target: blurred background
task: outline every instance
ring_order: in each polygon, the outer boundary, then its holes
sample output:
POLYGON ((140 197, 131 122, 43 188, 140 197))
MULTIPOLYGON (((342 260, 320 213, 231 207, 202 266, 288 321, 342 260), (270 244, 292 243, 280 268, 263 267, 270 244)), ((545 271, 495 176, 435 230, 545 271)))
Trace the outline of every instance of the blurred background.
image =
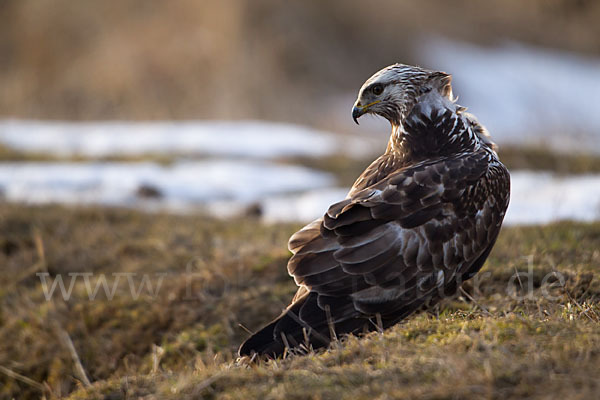
POLYGON ((389 128, 385 122, 372 118, 357 128, 351 121, 350 110, 360 85, 375 71, 396 61, 453 73, 454 94, 488 127, 501 148, 501 157, 513 171, 513 200, 507 222, 533 223, 565 218, 596 219, 600 212, 600 140, 600 24, 600 3, 590 0, 492 0, 484 2, 429 0, 418 2, 383 0, 370 1, 346 0, 287 2, 273 0, 171 1, 128 0, 122 1, 4 0, 0 5, 0 193, 7 202, 101 204, 182 212, 203 211, 222 216, 244 213, 270 220, 292 219, 307 220, 320 215, 329 203, 344 197, 347 188, 366 165, 385 148, 389 128))

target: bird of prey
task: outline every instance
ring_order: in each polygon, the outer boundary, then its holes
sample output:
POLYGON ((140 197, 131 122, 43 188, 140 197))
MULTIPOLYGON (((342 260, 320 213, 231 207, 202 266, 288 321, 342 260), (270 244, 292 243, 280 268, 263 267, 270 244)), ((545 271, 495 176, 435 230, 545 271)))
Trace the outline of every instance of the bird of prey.
POLYGON ((291 303, 279 317, 245 341, 238 350, 241 356, 256 353, 273 357, 281 356, 287 349, 318 348, 327 346, 336 337, 388 328, 418 310, 432 305, 447 296, 455 294, 460 285, 479 271, 495 243, 509 202, 510 180, 508 171, 498 158, 495 146, 486 130, 476 118, 456 103, 452 93, 451 76, 445 73, 396 63, 381 70, 364 82, 351 112, 354 120, 368 113, 382 116, 391 123, 392 131, 385 153, 375 160, 358 178, 344 200, 330 206, 325 215, 304 227, 289 239, 289 249, 293 254, 286 268, 299 287, 291 303))

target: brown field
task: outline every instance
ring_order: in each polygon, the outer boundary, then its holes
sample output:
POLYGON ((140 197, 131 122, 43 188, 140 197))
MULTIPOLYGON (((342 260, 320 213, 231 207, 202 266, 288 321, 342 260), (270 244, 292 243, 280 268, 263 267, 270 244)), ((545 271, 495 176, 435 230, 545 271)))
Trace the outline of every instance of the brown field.
POLYGON ((274 399, 387 398, 591 398, 600 388, 600 287, 598 276, 600 224, 558 223, 543 227, 505 227, 476 285, 468 285, 464 296, 451 299, 427 313, 418 314, 385 333, 341 340, 324 352, 248 365, 246 361, 236 362, 235 349, 247 334, 240 324, 253 331, 279 312, 292 296, 295 286, 285 269, 287 258, 286 240, 299 225, 286 224, 264 225, 250 218, 223 222, 200 216, 178 216, 99 208, 28 207, 4 204, 0 206, 0 375, 0 398, 52 398, 70 395, 75 399, 179 398, 270 398, 274 399), (67 290, 73 273, 77 274, 69 300, 64 300, 59 287, 47 302, 39 273, 48 273, 47 284, 61 277, 67 290), (111 299, 101 287, 92 301, 83 276, 87 272, 92 290, 104 275, 112 288, 118 273, 122 276, 111 299), (531 283, 531 298, 519 297, 531 283), (519 280, 513 277, 516 271, 530 273, 519 280), (83 373, 92 384, 87 387, 83 373))

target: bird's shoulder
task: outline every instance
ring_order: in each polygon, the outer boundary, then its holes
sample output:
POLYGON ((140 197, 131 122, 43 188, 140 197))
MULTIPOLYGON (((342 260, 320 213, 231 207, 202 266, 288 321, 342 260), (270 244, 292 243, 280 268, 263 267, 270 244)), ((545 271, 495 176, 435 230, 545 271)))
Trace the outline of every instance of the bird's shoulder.
POLYGON ((498 186, 496 181, 506 182, 509 173, 497 159, 494 152, 483 147, 475 151, 418 162, 411 165, 401 165, 393 171, 388 171, 384 177, 374 178, 375 183, 371 185, 355 185, 346 199, 332 205, 323 217, 322 230, 326 231, 338 229, 356 222, 350 217, 357 213, 362 215, 356 217, 362 219, 367 218, 367 209, 370 219, 383 222, 394 220, 406 228, 418 225, 428 215, 439 209, 445 204, 452 203, 454 211, 459 211, 471 205, 476 208, 480 205, 470 203, 477 200, 477 193, 490 191, 498 186), (408 222, 418 216, 418 221, 408 222))

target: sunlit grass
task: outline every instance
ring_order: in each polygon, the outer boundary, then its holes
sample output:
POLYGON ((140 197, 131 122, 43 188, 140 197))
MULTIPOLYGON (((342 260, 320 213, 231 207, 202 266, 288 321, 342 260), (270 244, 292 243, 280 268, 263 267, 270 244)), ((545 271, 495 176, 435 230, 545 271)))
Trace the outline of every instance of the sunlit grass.
POLYGON ((222 221, 200 216, 177 216, 98 208, 0 206, 0 338, 0 366, 41 386, 0 373, 0 398, 35 398, 73 393, 73 398, 132 398, 148 395, 164 398, 224 397, 229 398, 414 398, 530 397, 534 398, 592 396, 598 386, 600 354, 599 284, 596 275, 599 259, 600 224, 558 223, 544 227, 505 227, 476 285, 472 280, 465 287, 465 296, 451 299, 425 313, 418 314, 382 334, 372 334, 364 338, 345 338, 324 352, 248 364, 247 360, 236 361, 236 347, 248 335, 241 326, 253 331, 279 313, 293 295, 295 285, 284 269, 289 256, 285 243, 298 224, 263 225, 252 218, 222 221), (65 302, 58 288, 51 301, 46 301, 38 273, 48 271, 50 280, 63 277, 67 286, 73 273, 77 273, 71 297, 65 302), (118 274, 122 274, 111 300, 102 287, 92 301, 83 276, 86 272, 92 289, 104 275, 111 288, 118 274), (85 388, 72 352, 64 342, 63 331, 71 338, 78 360, 93 386, 85 388), (560 273, 563 285, 545 276, 560 273), (533 289, 531 297, 520 296, 530 283, 533 289), (519 280, 511 279, 516 271, 530 274, 519 280), (145 273, 153 289, 140 286, 145 273), (128 278, 140 294, 133 296, 128 278))

